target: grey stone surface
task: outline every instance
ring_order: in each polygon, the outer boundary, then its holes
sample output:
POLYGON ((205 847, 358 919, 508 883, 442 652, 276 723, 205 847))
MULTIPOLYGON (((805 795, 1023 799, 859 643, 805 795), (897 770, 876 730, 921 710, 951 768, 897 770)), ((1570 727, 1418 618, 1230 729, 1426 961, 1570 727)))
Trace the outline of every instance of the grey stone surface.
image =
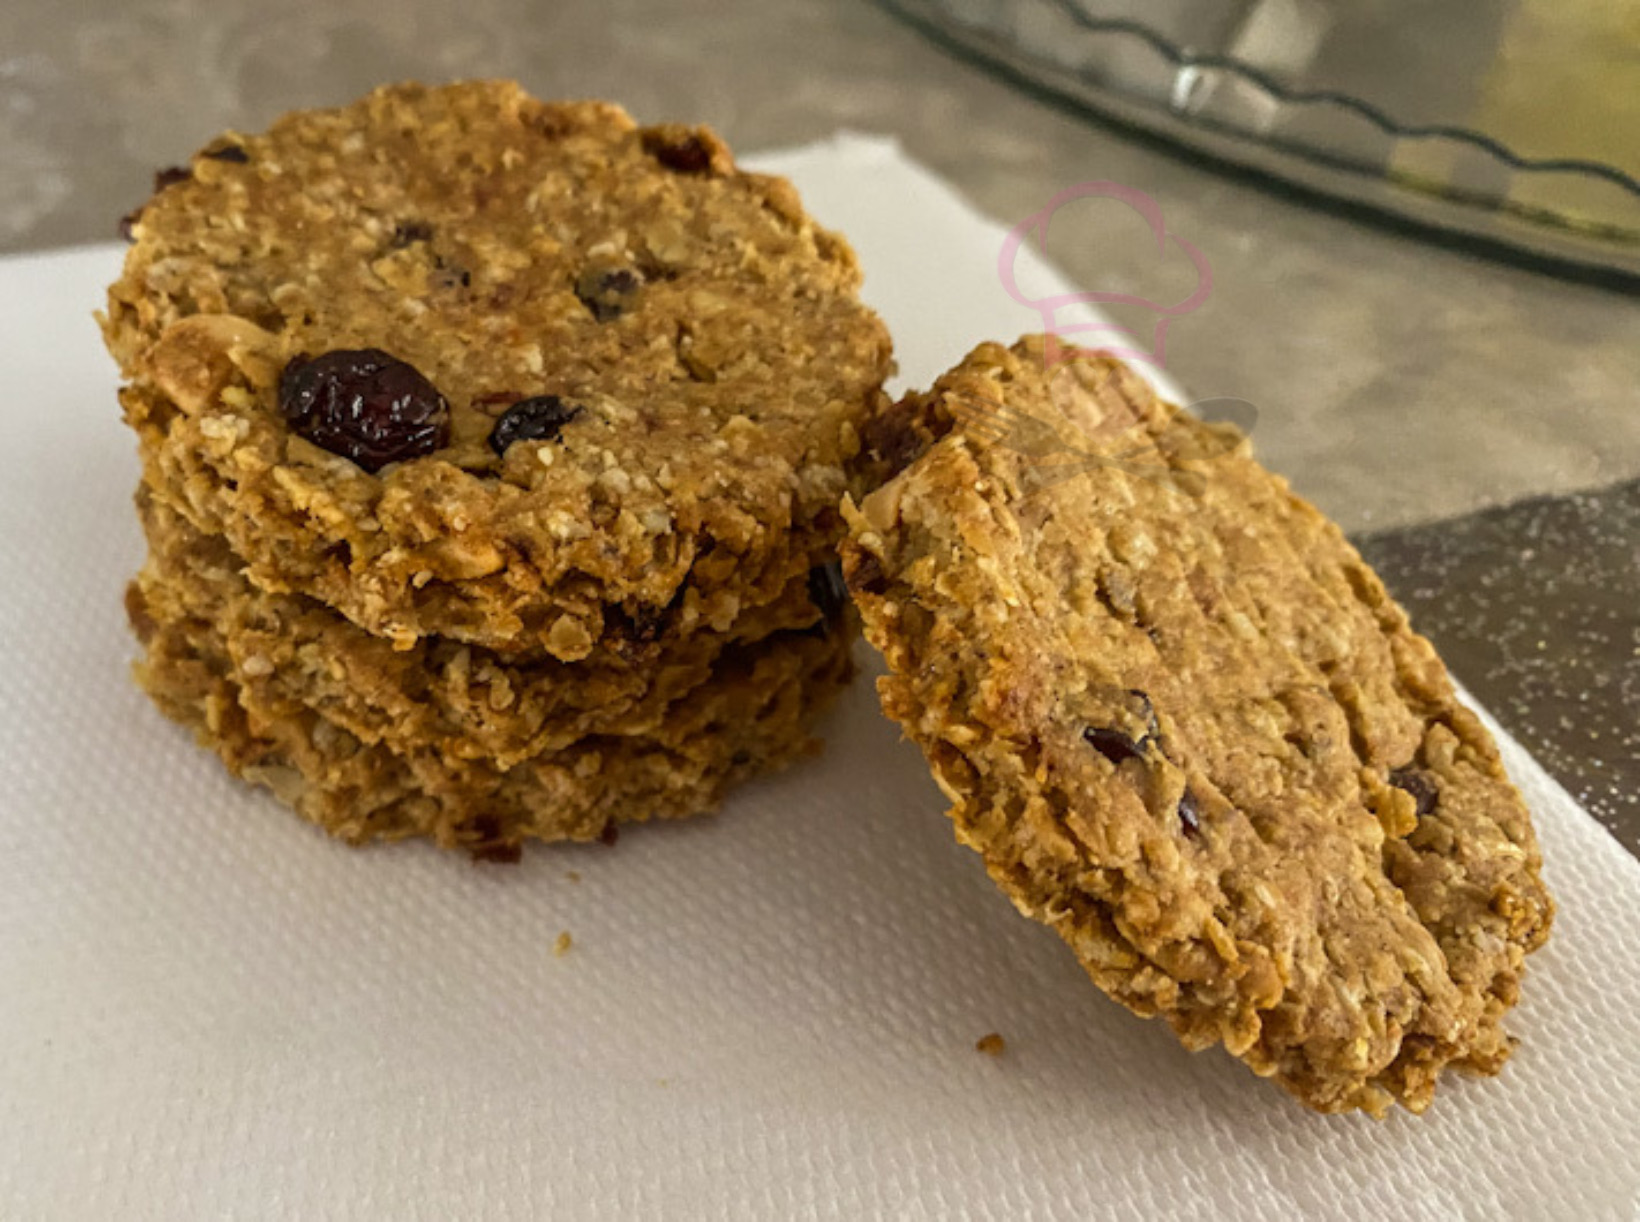
MULTIPOLYGON (((1213 295, 1171 330, 1167 367, 1194 395, 1245 397, 1261 409, 1256 438, 1264 459, 1353 531, 1378 531, 1372 553, 1478 694, 1575 789, 1596 805, 1628 795, 1628 843, 1640 841, 1633 671, 1640 589, 1640 528, 1623 491, 1582 501, 1564 520, 1547 508, 1419 529, 1417 525, 1534 495, 1596 488, 1640 476, 1640 300, 1429 244, 1264 190, 1035 98, 945 53, 866 0, 558 0, 397 0, 391 5, 350 0, 127 0, 7 0, 0 20, 0 251, 108 239, 120 214, 145 198, 153 169, 180 160, 221 128, 258 129, 287 108, 340 103, 387 79, 515 76, 540 95, 619 99, 642 118, 709 121, 743 152, 812 140, 844 127, 891 134, 990 213, 1012 223, 1041 208, 1059 188, 1097 178, 1136 186, 1159 201, 1169 229, 1202 249, 1213 269, 1213 295), (1543 568, 1562 548, 1587 557, 1577 574, 1543 568), (1561 531, 1531 559, 1530 532, 1552 517, 1561 531), (1599 616, 1577 613, 1598 592, 1599 616)), ((1195 278, 1182 258, 1156 251, 1132 213, 1108 201, 1068 207, 1050 230, 1049 251, 1082 285, 1169 303, 1188 294, 1195 278)), ((1149 326, 1143 310, 1120 315, 1128 325, 1149 326)))

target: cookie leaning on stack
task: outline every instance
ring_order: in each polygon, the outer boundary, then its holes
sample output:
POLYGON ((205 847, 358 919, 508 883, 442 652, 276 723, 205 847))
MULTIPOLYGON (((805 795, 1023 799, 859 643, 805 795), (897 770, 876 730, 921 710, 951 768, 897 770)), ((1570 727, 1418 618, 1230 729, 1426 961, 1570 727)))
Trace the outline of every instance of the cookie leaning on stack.
POLYGON ((726 148, 705 128, 639 127, 612 105, 539 103, 508 83, 387 87, 344 109, 288 115, 263 136, 224 136, 169 176, 131 225, 134 245, 102 321, 144 464, 140 507, 152 551, 128 601, 148 653, 138 676, 157 701, 240 771, 348 840, 424 834, 490 855, 511 855, 524 837, 592 839, 617 820, 703 811, 734 781, 806 750, 810 715, 846 677, 852 622, 830 574, 841 495, 860 488, 860 436, 877 410, 891 355, 885 329, 857 300, 858 271, 847 245, 806 218, 789 183, 736 170, 726 148))
POLYGON ((1040 336, 1009 347, 987 344, 884 420, 906 468, 850 512, 843 565, 870 639, 887 657, 882 706, 921 747, 948 798, 960 839, 980 853, 992 878, 1022 912, 1056 929, 1100 987, 1139 1014, 1164 1016, 1192 1049, 1218 1043, 1319 1111, 1424 1109, 1445 1066, 1494 1074, 1511 1051, 1502 1016, 1517 1000, 1526 955, 1546 940, 1553 912, 1530 819, 1483 724, 1458 701, 1443 664, 1336 527, 1252 459, 1240 435, 1180 413, 1116 360, 1088 352, 1062 356, 1040 336))

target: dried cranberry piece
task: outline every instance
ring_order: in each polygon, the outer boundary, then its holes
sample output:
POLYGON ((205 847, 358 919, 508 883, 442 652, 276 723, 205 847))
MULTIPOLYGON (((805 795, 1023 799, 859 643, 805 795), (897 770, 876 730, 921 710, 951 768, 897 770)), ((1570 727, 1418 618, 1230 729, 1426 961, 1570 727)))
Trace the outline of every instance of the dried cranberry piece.
POLYGON ((118 232, 120 237, 128 243, 134 243, 136 239, 133 227, 140 221, 143 209, 139 207, 121 216, 118 222, 118 232))
POLYGON ((302 357, 291 360, 280 377, 279 394, 280 407, 294 431, 326 450, 350 459, 372 473, 388 464, 423 456, 448 444, 449 412, 447 403, 434 386, 415 368, 379 349, 333 350, 310 360, 302 357))
POLYGON ((171 166, 155 172, 153 180, 154 193, 162 191, 172 185, 189 180, 192 176, 191 170, 185 167, 171 166))
POLYGON ((249 162, 249 155, 242 146, 230 143, 214 148, 205 150, 203 156, 211 159, 229 163, 242 164, 249 162))
POLYGON ((619 829, 615 822, 611 820, 605 824, 599 833, 597 838, 600 843, 609 847, 614 847, 619 839, 619 829))
POLYGON ((1438 799, 1438 791, 1426 773, 1410 764, 1390 771, 1388 778, 1390 784, 1408 793, 1414 799, 1416 816, 1422 817, 1434 810, 1438 799))
POLYGON ((503 455, 514 442, 530 440, 552 441, 557 439, 563 427, 583 412, 582 406, 565 403, 559 396, 549 394, 525 399, 516 403, 500 416, 492 430, 489 440, 492 449, 499 455, 503 455))
POLYGON ((1145 740, 1136 741, 1116 729, 1100 727, 1088 727, 1083 730, 1083 738, 1114 765, 1119 765, 1123 760, 1142 758, 1145 740))
POLYGON ((1134 697, 1140 702, 1147 725, 1147 732, 1136 740, 1121 731, 1105 727, 1088 727, 1083 730, 1083 738, 1115 766, 1126 759, 1143 757, 1151 744, 1159 737, 1159 728, 1152 703, 1145 692, 1130 688, 1125 694, 1134 697))
POLYGON ((1198 835, 1201 829, 1201 816, 1198 801, 1192 791, 1186 788, 1178 804, 1177 812, 1184 834, 1192 837, 1198 835))
POLYGON ((928 439, 921 435, 907 418, 898 414, 879 413, 866 422, 862 434, 862 443, 870 457, 885 468, 884 477, 900 472, 923 451, 928 439))
POLYGON ((702 174, 711 169, 711 149, 699 135, 693 132, 681 132, 675 129, 660 129, 645 132, 642 139, 644 149, 665 167, 679 173, 702 174))
POLYGON ((633 269, 625 267, 593 267, 586 268, 576 280, 575 294, 599 322, 610 321, 624 313, 632 296, 642 284, 641 276, 633 269))

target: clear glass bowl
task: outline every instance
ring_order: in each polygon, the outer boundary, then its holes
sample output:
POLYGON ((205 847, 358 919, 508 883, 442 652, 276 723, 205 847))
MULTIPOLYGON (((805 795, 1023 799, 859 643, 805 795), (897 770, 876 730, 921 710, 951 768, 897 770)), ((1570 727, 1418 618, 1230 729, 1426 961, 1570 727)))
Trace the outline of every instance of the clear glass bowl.
POLYGON ((1404 0, 883 0, 887 5, 955 48, 1042 89, 1231 162, 1431 226, 1640 282, 1640 0, 1467 0, 1462 6, 1404 0))

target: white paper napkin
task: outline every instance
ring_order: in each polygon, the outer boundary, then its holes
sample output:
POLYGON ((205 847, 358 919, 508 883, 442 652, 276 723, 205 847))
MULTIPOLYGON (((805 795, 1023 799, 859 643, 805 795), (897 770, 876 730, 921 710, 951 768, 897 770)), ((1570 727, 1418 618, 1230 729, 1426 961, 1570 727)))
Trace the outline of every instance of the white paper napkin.
MULTIPOLYGON (((1632 1217, 1640 1206, 1640 867, 1510 740, 1502 748, 1534 811, 1561 913, 1550 946, 1533 958, 1512 1028, 1524 1042, 1499 1080, 1449 1080, 1427 1116, 1316 1118, 1218 1052, 1196 1055, 1100 996, 1053 934, 1018 917, 954 838, 920 757, 880 715, 864 678, 829 722, 826 756, 732 798, 720 818, 627 831, 618 846, 529 851, 519 868, 477 867, 418 845, 351 852, 228 776, 130 687, 120 592, 141 551, 128 500, 137 469, 114 403, 114 376, 88 317, 121 256, 105 247, 0 262, 0 640, 0 1218, 449 1217, 1361 1218, 1632 1217), (1000 1059, 973 1049, 991 1031, 1008 1042, 1000 1059)), ((763 162, 796 178, 816 214, 854 240, 911 382, 924 382, 982 338, 1010 339, 1036 322, 997 285, 999 230, 885 142, 846 138, 763 162)))

